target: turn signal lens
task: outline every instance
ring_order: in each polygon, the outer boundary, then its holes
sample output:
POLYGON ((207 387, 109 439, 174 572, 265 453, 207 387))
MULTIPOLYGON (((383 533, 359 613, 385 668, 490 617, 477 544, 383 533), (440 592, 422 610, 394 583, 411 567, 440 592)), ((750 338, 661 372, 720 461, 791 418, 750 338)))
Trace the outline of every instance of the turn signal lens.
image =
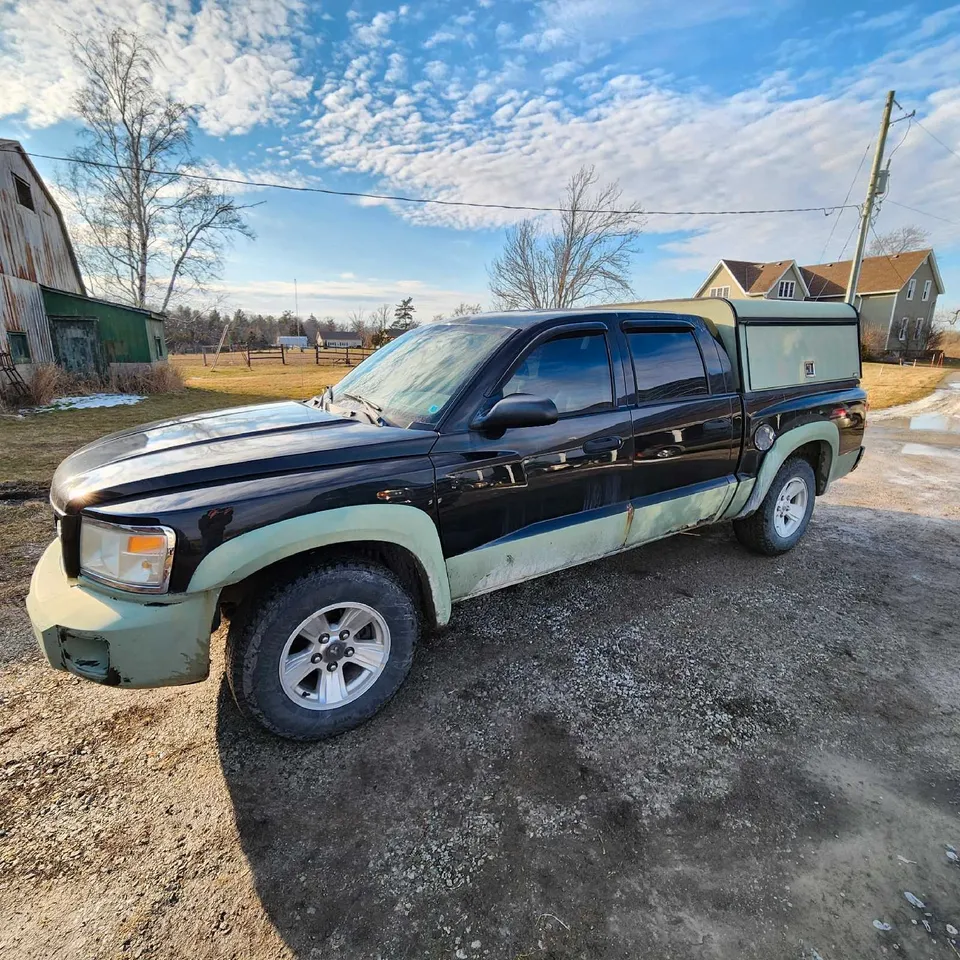
POLYGON ((127 552, 133 554, 152 553, 164 550, 166 547, 166 538, 159 535, 133 535, 128 538, 127 545, 127 552))

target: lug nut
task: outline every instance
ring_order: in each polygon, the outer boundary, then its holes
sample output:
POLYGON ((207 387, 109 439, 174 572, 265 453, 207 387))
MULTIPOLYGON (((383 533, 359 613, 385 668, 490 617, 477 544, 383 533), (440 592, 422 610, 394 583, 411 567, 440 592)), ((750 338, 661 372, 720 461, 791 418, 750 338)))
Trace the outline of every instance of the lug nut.
POLYGON ((353 657, 355 653, 355 649, 352 647, 347 647, 344 652, 344 656, 347 658, 353 657))
POLYGON ((329 634, 323 633, 319 638, 319 642, 322 644, 328 642, 330 638, 329 634))
POLYGON ((342 630, 339 635, 340 640, 344 641, 348 639, 350 635, 349 630, 342 630))
POLYGON ((327 669, 330 672, 335 672, 337 669, 337 664, 336 662, 332 662, 328 664, 327 669))
POLYGON ((315 664, 321 662, 322 658, 322 654, 316 652, 311 658, 311 663, 315 664))

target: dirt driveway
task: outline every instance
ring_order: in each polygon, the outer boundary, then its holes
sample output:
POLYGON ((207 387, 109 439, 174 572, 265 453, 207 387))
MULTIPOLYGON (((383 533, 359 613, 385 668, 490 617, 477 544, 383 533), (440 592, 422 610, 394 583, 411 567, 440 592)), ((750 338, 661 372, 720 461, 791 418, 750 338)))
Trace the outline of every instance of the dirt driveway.
POLYGON ((949 417, 921 435, 896 418, 874 426, 863 467, 819 503, 807 538, 793 554, 772 561, 744 554, 726 527, 686 536, 463 605, 448 632, 423 643, 409 684, 384 713, 355 733, 316 746, 287 745, 243 724, 221 686, 219 660, 209 683, 190 688, 135 693, 95 687, 45 669, 36 659, 19 609, 4 610, 0 695, 0 957, 146 957, 459 958, 957 958, 947 924, 960 928, 960 870, 947 845, 960 846, 960 454, 949 417))

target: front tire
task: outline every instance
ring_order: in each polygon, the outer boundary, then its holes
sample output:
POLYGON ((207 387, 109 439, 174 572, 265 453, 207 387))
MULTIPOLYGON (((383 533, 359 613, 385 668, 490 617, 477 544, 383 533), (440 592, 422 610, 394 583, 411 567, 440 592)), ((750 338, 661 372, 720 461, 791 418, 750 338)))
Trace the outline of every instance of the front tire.
POLYGON ((751 516, 733 521, 734 532, 739 542, 753 552, 769 556, 779 555, 791 550, 804 535, 814 508, 816 485, 813 469, 806 460, 796 457, 786 461, 777 474, 758 510, 751 516))
POLYGON ((245 601, 232 619, 227 642, 227 678, 240 713, 281 737, 300 741, 319 740, 342 733, 367 720, 394 696, 409 672, 420 631, 419 612, 414 600, 390 571, 377 565, 360 562, 344 562, 319 566, 245 601))

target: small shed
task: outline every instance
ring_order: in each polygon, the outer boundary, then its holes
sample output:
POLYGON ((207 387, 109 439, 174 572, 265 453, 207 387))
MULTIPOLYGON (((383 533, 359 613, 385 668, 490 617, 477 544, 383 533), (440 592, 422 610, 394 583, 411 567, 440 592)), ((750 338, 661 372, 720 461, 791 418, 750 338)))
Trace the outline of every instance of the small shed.
POLYGON ((79 373, 95 370, 101 373, 130 365, 152 364, 167 359, 163 316, 148 309, 132 307, 43 286, 42 294, 57 362, 67 370, 79 373))
POLYGON ((307 336, 288 335, 280 335, 277 340, 277 345, 287 348, 299 348, 302 350, 307 348, 309 344, 309 340, 307 336))

